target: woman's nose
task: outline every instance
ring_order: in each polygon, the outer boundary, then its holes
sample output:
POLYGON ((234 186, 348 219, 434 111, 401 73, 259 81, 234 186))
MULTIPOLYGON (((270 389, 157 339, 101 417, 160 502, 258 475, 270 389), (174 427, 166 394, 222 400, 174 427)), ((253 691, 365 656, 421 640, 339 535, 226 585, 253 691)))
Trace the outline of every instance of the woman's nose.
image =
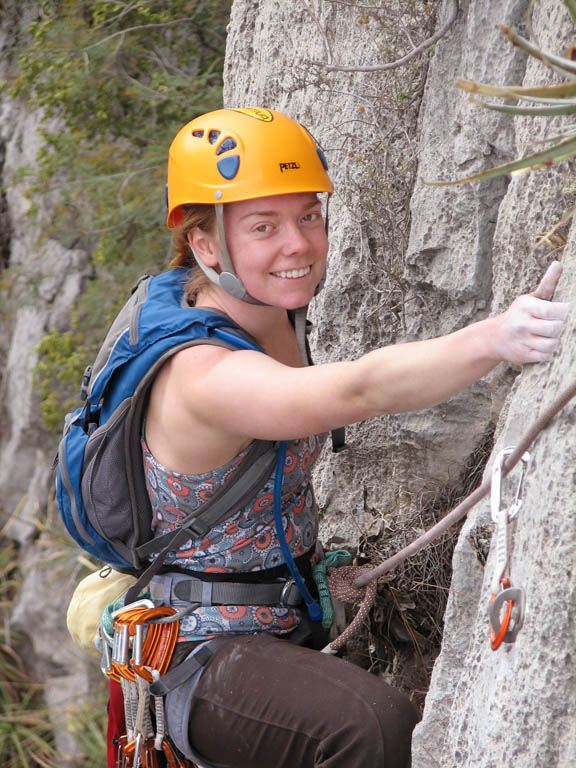
POLYGON ((284 227, 284 239, 282 247, 283 253, 287 255, 298 254, 306 251, 309 247, 309 242, 304 234, 298 224, 289 224, 284 227))

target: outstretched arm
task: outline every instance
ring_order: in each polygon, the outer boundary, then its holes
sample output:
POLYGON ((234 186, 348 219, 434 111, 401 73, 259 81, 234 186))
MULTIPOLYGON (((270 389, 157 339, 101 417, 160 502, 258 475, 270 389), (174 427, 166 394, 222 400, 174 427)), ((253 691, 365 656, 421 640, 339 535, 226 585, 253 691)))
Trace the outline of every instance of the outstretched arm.
POLYGON ((553 262, 534 293, 517 298, 507 311, 442 337, 380 348, 354 361, 324 364, 308 368, 291 368, 254 351, 230 352, 212 347, 188 349, 176 356, 173 381, 180 382, 178 395, 199 419, 206 418, 214 428, 239 435, 268 439, 289 439, 320 432, 383 414, 417 410, 439 403, 473 383, 503 361, 519 364, 548 361, 558 345, 569 304, 550 301, 561 274, 561 264, 553 262), (205 372, 198 377, 199 367, 205 372))

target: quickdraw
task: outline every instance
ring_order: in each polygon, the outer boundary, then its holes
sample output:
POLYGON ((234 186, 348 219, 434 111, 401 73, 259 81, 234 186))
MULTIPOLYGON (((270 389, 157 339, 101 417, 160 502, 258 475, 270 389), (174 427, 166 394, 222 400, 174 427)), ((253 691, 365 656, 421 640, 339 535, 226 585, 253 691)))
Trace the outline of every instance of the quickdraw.
POLYGON ((511 587, 510 570, 509 555, 511 523, 517 516, 522 504, 522 487, 530 454, 525 451, 521 458, 522 466, 520 478, 513 503, 507 508, 501 504, 503 467, 507 456, 513 453, 514 448, 506 448, 499 453, 494 462, 491 479, 491 517, 497 527, 496 536, 496 563, 492 583, 492 593, 489 609, 490 633, 490 643, 492 650, 497 650, 503 643, 513 643, 523 624, 525 597, 523 589, 511 587), (504 608, 504 617, 500 617, 504 608))
POLYGON ((176 610, 168 606, 155 607, 151 600, 143 599, 112 612, 113 624, 112 636, 108 635, 101 625, 99 630, 103 649, 102 672, 122 685, 126 725, 126 734, 120 738, 116 768, 159 768, 165 764, 170 768, 191 768, 192 763, 178 756, 166 736, 163 700, 161 696, 154 697, 155 727, 153 726, 150 705, 150 685, 166 673, 172 657, 179 630, 179 620, 165 621, 176 614, 176 610))

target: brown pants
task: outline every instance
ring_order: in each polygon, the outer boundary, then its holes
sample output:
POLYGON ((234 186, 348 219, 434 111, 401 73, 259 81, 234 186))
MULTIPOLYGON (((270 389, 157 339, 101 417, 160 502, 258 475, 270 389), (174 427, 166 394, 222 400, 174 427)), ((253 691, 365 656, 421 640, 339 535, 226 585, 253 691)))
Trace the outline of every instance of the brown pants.
POLYGON ((415 710, 407 697, 375 676, 339 658, 265 636, 251 635, 230 638, 220 647, 206 667, 193 695, 189 727, 189 739, 195 751, 210 763, 231 768, 409 768, 411 735, 418 718, 415 710))

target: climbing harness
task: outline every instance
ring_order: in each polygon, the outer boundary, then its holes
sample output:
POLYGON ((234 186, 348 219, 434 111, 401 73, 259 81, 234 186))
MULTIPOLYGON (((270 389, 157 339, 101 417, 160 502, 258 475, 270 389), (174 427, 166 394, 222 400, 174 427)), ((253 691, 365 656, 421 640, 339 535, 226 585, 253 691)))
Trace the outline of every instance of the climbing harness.
POLYGON ((531 455, 525 451, 521 457, 522 466, 521 474, 513 503, 508 507, 502 505, 502 471, 505 458, 514 452, 514 448, 506 448, 499 452, 494 462, 491 478, 491 517, 496 526, 496 564, 492 581, 492 593, 489 610, 490 622, 490 642, 492 650, 497 650, 503 642, 513 643, 523 623, 525 598, 523 589, 512 587, 510 577, 510 550, 511 527, 522 505, 522 488, 527 466, 531 455), (504 619, 499 618, 505 605, 504 619))

